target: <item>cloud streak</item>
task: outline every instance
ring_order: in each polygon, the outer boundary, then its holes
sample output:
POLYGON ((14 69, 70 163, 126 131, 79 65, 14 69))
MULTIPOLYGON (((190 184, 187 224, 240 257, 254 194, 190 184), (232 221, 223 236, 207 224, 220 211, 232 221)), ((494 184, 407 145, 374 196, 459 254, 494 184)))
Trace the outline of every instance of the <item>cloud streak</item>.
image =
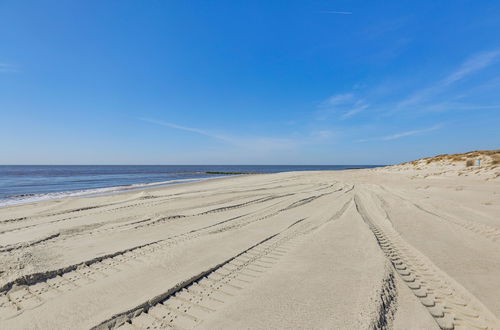
POLYGON ((442 127, 442 126, 443 125, 439 124, 428 128, 416 130, 412 130, 398 133, 386 136, 373 138, 363 139, 357 141, 359 142, 382 141, 389 141, 398 139, 409 136, 417 135, 436 130, 442 127))
POLYGON ((440 84, 444 86, 447 86, 463 79, 469 75, 474 73, 492 64, 496 58, 500 55, 500 50, 496 50, 494 51, 484 52, 477 54, 466 61, 459 68, 444 79, 440 84))
POLYGON ((428 100, 432 97, 442 92, 449 87, 454 84, 483 69, 493 64, 496 59, 500 56, 500 50, 491 51, 478 53, 472 56, 467 60, 461 64, 459 68, 458 68, 443 79, 428 87, 422 89, 414 93, 409 97, 398 103, 396 109, 399 109, 420 104, 428 100))
POLYGON ((206 136, 223 141, 229 142, 231 141, 229 138, 203 130, 195 128, 184 126, 179 125, 172 123, 160 120, 145 118, 139 118, 139 120, 146 122, 153 123, 162 126, 190 132, 195 133, 206 136))
POLYGON ((363 102, 365 101, 357 101, 354 108, 349 110, 342 115, 341 118, 342 119, 347 119, 361 112, 369 107, 368 105, 363 102))
POLYGON ((340 119, 343 120, 347 119, 363 111, 370 106, 362 99, 358 99, 351 93, 345 93, 343 94, 338 94, 330 97, 324 101, 318 106, 319 110, 317 112, 317 119, 324 120, 332 114, 338 114, 340 119))
POLYGON ((287 138, 263 137, 240 137, 213 133, 207 130, 190 127, 155 119, 145 118, 138 118, 139 120, 150 123, 156 124, 161 126, 194 133, 212 138, 231 145, 251 150, 267 151, 278 150, 289 150, 301 145, 301 142, 287 138))
POLYGON ((5 63, 0 63, 0 72, 3 73, 14 72, 18 72, 17 67, 11 64, 5 63))
POLYGON ((353 12, 345 11, 321 11, 321 13, 329 14, 346 15, 351 15, 352 13, 353 12))

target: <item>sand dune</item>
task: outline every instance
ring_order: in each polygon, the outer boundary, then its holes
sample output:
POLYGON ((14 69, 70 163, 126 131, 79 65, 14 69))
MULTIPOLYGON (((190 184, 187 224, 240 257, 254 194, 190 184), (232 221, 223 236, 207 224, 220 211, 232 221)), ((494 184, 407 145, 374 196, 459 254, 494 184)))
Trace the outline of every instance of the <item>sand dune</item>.
POLYGON ((426 329, 500 329, 500 180, 494 163, 476 173, 464 166, 468 176, 451 174, 457 166, 443 165, 439 171, 414 169, 422 163, 376 169, 322 172, 297 172, 233 177, 107 196, 49 201, 0 209, 0 329, 289 329, 361 329, 365 328, 426 329))

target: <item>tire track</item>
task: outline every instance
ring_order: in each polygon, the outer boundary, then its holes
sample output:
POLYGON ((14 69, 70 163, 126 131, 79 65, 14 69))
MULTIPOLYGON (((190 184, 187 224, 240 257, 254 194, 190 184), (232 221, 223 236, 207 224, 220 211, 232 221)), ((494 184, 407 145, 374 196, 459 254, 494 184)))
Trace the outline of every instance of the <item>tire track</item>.
MULTIPOLYGON (((307 193, 308 191, 299 190, 293 193, 289 193, 280 195, 270 195, 266 197, 261 197, 255 200, 217 208, 199 213, 191 214, 182 214, 162 216, 160 218, 152 219, 152 218, 140 220, 135 223, 141 223, 141 225, 131 228, 134 229, 157 224, 177 218, 185 218, 206 215, 221 212, 228 211, 249 205, 260 203, 279 198, 295 195, 301 193, 307 193)), ((253 194, 249 195, 235 197, 222 201, 218 201, 196 206, 195 208, 207 207, 213 205, 221 205, 219 204, 241 199, 248 198, 256 195, 253 194)), ((194 208, 191 206, 186 208, 176 209, 177 212, 194 208)), ((133 225, 134 223, 129 223, 118 226, 123 227, 133 225)), ((238 191, 232 191, 223 194, 234 193, 241 193, 238 191)), ((255 191, 253 190, 243 190, 243 192, 255 191)), ((273 187, 265 190, 276 189, 278 188, 273 187)), ((304 184, 294 185, 296 186, 300 186, 304 184)), ((173 212, 175 210, 169 210, 169 212, 173 212)))
POLYGON ((415 203, 412 203, 414 207, 415 207, 422 211, 440 219, 459 226, 478 235, 482 237, 490 240, 496 243, 500 243, 500 229, 483 224, 464 219, 460 219, 453 216, 447 215, 440 215, 434 212, 427 209, 422 206, 415 203))
POLYGON ((4 246, 0 246, 0 252, 8 252, 19 249, 23 248, 32 247, 39 244, 56 238, 60 236, 60 232, 55 234, 49 235, 45 237, 35 240, 27 242, 16 244, 4 246))
POLYGON ((282 232, 269 237, 231 258, 183 282, 150 300, 132 309, 114 316, 91 329, 93 330, 114 329, 161 329, 165 328, 184 329, 192 328, 202 323, 204 318, 215 312, 256 279, 261 276, 284 256, 289 250, 287 243, 303 233, 305 226, 298 226, 305 218, 297 221, 282 232), (296 230, 290 230, 297 226, 296 230))
MULTIPOLYGON (((138 200, 145 200, 150 202, 143 202, 120 206, 114 209, 106 210, 102 212, 93 213, 85 215, 96 215, 121 209, 143 205, 153 206, 167 201, 176 200, 184 198, 191 198, 194 196, 184 196, 187 195, 209 193, 213 192, 209 189, 208 190, 204 190, 185 192, 168 195, 158 196, 144 196, 123 201, 95 206, 91 206, 65 210, 51 213, 43 213, 31 216, 13 218, 0 220, 0 224, 14 222, 37 219, 59 215, 78 212, 110 206, 126 204, 138 200), (152 203, 150 199, 156 199, 152 203)), ((240 193, 254 193, 255 191, 266 190, 270 190, 282 188, 288 188, 296 186, 311 185, 309 184, 294 184, 287 186, 282 185, 265 188, 254 189, 251 187, 236 191, 231 190, 225 191, 219 191, 220 195, 240 193)), ((205 206, 220 204, 222 201, 216 201, 205 206)), ((239 196, 231 199, 236 199, 241 198, 241 196, 239 196)), ((270 185, 267 183, 263 185, 270 185)), ((283 183, 280 181, 276 181, 277 182, 283 183)))
POLYGON ((186 234, 184 234, 168 239, 160 240, 102 256, 77 264, 55 270, 27 275, 7 283, 0 288, 0 319, 8 319, 16 316, 20 314, 25 310, 34 308, 44 302, 55 298, 64 293, 97 281, 101 278, 111 276, 115 273, 120 271, 120 268, 134 261, 141 262, 141 258, 149 257, 158 250, 177 244, 187 239, 186 234))
MULTIPOLYGON (((342 190, 342 188, 332 192, 323 194, 316 196, 312 196, 315 198, 305 198, 296 202, 291 203, 289 206, 282 208, 277 209, 275 212, 269 213, 255 219, 246 220, 244 219, 226 224, 227 225, 223 227, 215 230, 209 233, 218 233, 224 231, 230 230, 243 227, 259 221, 265 220, 270 218, 276 216, 281 213, 297 207, 302 206, 311 202, 317 199, 326 195, 329 195, 342 190), (300 205, 296 204, 300 201, 300 205)), ((338 219, 346 210, 350 201, 346 202, 340 210, 330 219, 324 223, 334 220, 338 219)), ((317 226, 310 229, 311 231, 324 224, 318 224, 317 226)), ((277 203, 272 206, 278 205, 280 203, 277 203)))
MULTIPOLYGON (((107 206, 120 205, 140 200, 147 202, 130 204, 117 207, 116 210, 126 208, 143 205, 153 206, 167 201, 176 200, 184 198, 189 199, 197 194, 201 195, 205 193, 211 196, 213 191, 210 189, 203 190, 191 191, 159 196, 153 196, 149 195, 140 197, 137 197, 123 201, 101 205, 84 207, 49 213, 41 213, 31 216, 21 217, 6 219, 0 219, 0 224, 5 223, 37 219, 59 215, 84 211, 98 208, 102 208, 107 206), (155 204, 147 204, 151 202, 155 204), (151 201, 153 199, 156 201, 151 201)), ((245 193, 252 193, 253 196, 256 191, 275 190, 283 188, 289 189, 293 187, 306 186, 311 186, 311 184, 307 183, 284 185, 282 180, 277 180, 272 182, 261 184, 262 185, 268 186, 275 183, 280 183, 280 185, 263 188, 253 188, 260 185, 249 186, 245 189, 233 190, 235 188, 227 188, 223 189, 218 192, 221 195, 231 195, 245 193)), ((221 200, 207 205, 205 206, 220 204, 221 200)), ((115 209, 111 209, 103 212, 109 212, 115 210, 115 209)), ((231 198, 234 199, 242 198, 241 196, 231 198)), ((92 213, 92 215, 100 214, 100 212, 96 213, 92 213)), ((284 182, 287 182, 292 180, 287 180, 284 182)))
POLYGON ((189 329, 197 326, 226 304, 230 303, 233 296, 237 295, 247 286, 251 285, 253 281, 262 276, 288 252, 290 248, 295 247, 295 239, 306 235, 326 224, 341 217, 353 200, 348 200, 334 215, 318 223, 306 218, 299 219, 279 233, 272 235, 231 258, 175 286, 147 301, 131 309, 113 316, 109 319, 92 328, 92 330, 117 329, 189 329))
MULTIPOLYGON (((119 209, 128 208, 142 205, 143 207, 147 203, 137 203, 132 205, 122 206, 122 207, 109 210, 106 210, 102 212, 86 214, 54 220, 46 222, 28 225, 26 226, 8 229, 0 232, 0 234, 10 233, 32 228, 61 222, 94 215, 101 215, 107 213, 112 213, 119 209)), ((170 216, 164 217, 165 220, 169 220, 177 218, 186 217, 182 215, 172 215, 170 216)), ((207 206, 220 204, 222 201, 215 201, 206 205, 207 206)), ((191 209, 194 207, 191 206, 176 210, 186 210, 191 209)), ((153 206, 153 204, 149 203, 151 204, 147 204, 147 208, 153 206)), ((240 199, 248 197, 241 197, 232 199, 240 199)), ((155 204, 160 204, 166 201, 162 201, 155 204)), ((145 220, 141 220, 138 222, 142 222, 145 220)))
MULTIPOLYGON (((452 279, 431 262, 430 260, 409 244, 389 225, 389 221, 382 216, 386 222, 385 226, 368 212, 360 196, 356 193, 355 198, 356 208, 365 222, 372 231, 380 247, 392 264, 394 268, 404 282, 427 309, 441 329, 471 328, 478 329, 500 329, 500 324, 498 320, 485 306, 463 287, 452 279)), ((371 209, 377 214, 380 220, 380 211, 371 209)))
MULTIPOLYGON (((133 262, 141 262, 141 258, 152 258, 154 253, 160 253, 164 249, 198 237, 202 235, 231 230, 270 218, 289 208, 285 207, 267 214, 271 210, 266 210, 262 216, 256 218, 254 213, 239 216, 168 238, 137 246, 66 267, 60 269, 23 276, 0 287, 0 317, 5 319, 15 317, 26 309, 38 307, 34 302, 42 302, 55 297, 63 293, 98 280, 103 277, 111 276, 116 272, 120 271, 120 267, 133 262), (231 222, 239 220, 237 225, 226 226, 231 222)), ((274 208, 281 203, 275 203, 274 208)))
POLYGON ((102 205, 85 207, 76 209, 71 209, 53 213, 39 215, 28 217, 21 217, 9 219, 0 220, 0 224, 6 223, 23 221, 33 219, 54 216, 63 214, 67 214, 71 213, 84 211, 92 209, 100 208, 112 205, 115 205, 113 204, 104 204, 102 205))
POLYGON ((420 205, 398 195, 383 189, 387 192, 421 211, 441 220, 457 225, 482 237, 492 241, 496 243, 500 243, 500 229, 481 223, 475 222, 461 218, 460 219, 454 216, 448 214, 442 215, 427 209, 421 205, 420 205))
MULTIPOLYGON (((164 223, 172 220, 206 215, 233 210, 247 206, 266 202, 271 200, 295 195, 302 192, 298 192, 281 195, 274 195, 263 197, 245 202, 213 209, 195 214, 187 215, 179 214, 142 219, 131 223, 122 224, 108 228, 90 232, 72 232, 71 236, 85 234, 91 234, 114 231, 117 229, 133 230, 141 228, 164 223), (135 224, 139 224, 136 226, 132 226, 135 224), (133 228, 125 228, 131 226, 133 228)), ((72 231, 64 230, 64 231, 48 235, 47 238, 43 238, 28 242, 0 247, 0 252, 10 251, 22 248, 31 247, 51 240, 51 242, 57 238, 64 240, 68 238, 67 232, 68 233, 72 231)), ((42 224, 35 224, 24 227, 17 228, 0 232, 0 234, 29 228, 36 227, 42 224)), ((92 214, 86 214, 75 217, 56 220, 44 223, 43 224, 47 224, 58 222, 91 215, 92 214)), ((246 195, 223 200, 225 202, 247 198, 251 196, 246 195)), ((197 208, 213 205, 221 204, 220 200, 197 206, 197 208)), ((179 210, 186 210, 194 207, 190 206, 179 210)), ((317 198, 322 196, 318 196, 311 199, 311 201, 317 198)), ((310 201, 300 201, 305 204, 310 201)), ((343 188, 333 191, 334 192, 341 190, 343 188)), ((96 214, 102 214, 102 212, 96 214)))
MULTIPOLYGON (((176 196, 182 194, 175 194, 173 195, 169 195, 165 197, 157 197, 162 199, 160 200, 150 201, 147 198, 145 202, 135 202, 135 203, 97 212, 91 213, 86 213, 54 220, 7 229, 0 232, 2 234, 14 232, 32 228, 39 226, 52 224, 84 217, 102 215, 108 213, 114 213, 126 209, 140 206, 147 207, 151 207, 162 204, 167 202, 184 198, 176 196)), ((127 201, 99 206, 87 207, 58 212, 40 216, 17 218, 21 220, 25 221, 30 220, 42 220, 48 217, 70 213, 88 210, 127 203, 135 200, 127 200, 127 201)), ((193 207, 192 205, 180 209, 168 210, 171 212, 178 212, 195 208, 206 207, 240 199, 244 199, 256 195, 256 194, 232 197, 223 201, 219 200, 193 207)), ((233 192, 229 191, 230 192, 221 192, 218 194, 223 195, 230 194, 233 192)), ((241 192, 252 192, 251 188, 241 192)), ((300 190, 295 193, 305 192, 300 190)), ((193 194, 191 193, 184 193, 181 195, 189 194, 193 194)), ((301 184, 297 186, 304 185, 305 184, 301 184)), ((269 189, 275 189, 273 186, 272 188, 269 189)), ((14 220, 10 219, 9 222, 14 220)))
POLYGON ((160 219, 155 219, 149 222, 145 221, 141 221, 139 225, 133 227, 130 229, 136 229, 149 226, 160 224, 173 219, 194 217, 208 215, 228 211, 245 207, 251 205, 262 203, 276 199, 294 195, 295 194, 287 194, 285 195, 269 196, 245 202, 227 206, 217 208, 199 213, 190 215, 174 215, 158 218, 160 219))
MULTIPOLYGON (((177 199, 175 198, 166 198, 166 199, 144 202, 135 203, 97 212, 90 213, 86 213, 54 220, 32 224, 0 231, 0 234, 9 233, 39 226, 48 225, 65 221, 91 216, 97 216, 109 213, 115 213, 121 210, 142 206, 147 208, 162 204, 177 199)), ((123 203, 117 203, 96 207, 89 207, 66 211, 41 216, 31 217, 24 217, 23 220, 42 220, 54 216, 77 212, 82 211, 89 210, 123 203)), ((217 201, 201 205, 195 207, 202 207, 221 204, 227 201, 217 201)), ((177 211, 187 210, 193 208, 192 204, 191 206, 174 210, 177 211)), ((237 199, 243 199, 248 197, 246 196, 239 196, 239 197, 228 199, 231 201, 237 199)))
MULTIPOLYGON (((67 232, 71 232, 70 238, 76 235, 101 233, 115 231, 118 229, 133 230, 154 225, 158 225, 172 220, 179 219, 188 218, 222 212, 240 208, 250 205, 266 202, 275 199, 291 196, 295 194, 285 194, 287 195, 271 196, 247 202, 220 208, 218 208, 196 214, 188 215, 173 215, 151 218, 142 219, 131 223, 124 224, 114 227, 88 232, 78 232, 76 233, 70 230, 64 230, 33 241, 4 246, 0 246, 0 252, 8 252, 23 248, 33 247, 39 244, 54 240, 59 238, 64 240, 68 238, 67 232), (125 227, 133 225, 132 228, 125 228, 125 227)), ((233 220, 240 217, 230 219, 233 220)), ((96 227, 91 227, 92 229, 96 227)))
POLYGON ((392 325, 397 308, 397 289, 395 283, 394 272, 391 267, 386 275, 382 283, 381 288, 380 295, 378 298, 378 305, 379 303, 377 314, 378 317, 373 321, 371 326, 373 329, 380 330, 391 329, 394 327, 392 325))
MULTIPOLYGON (((168 216, 153 220, 150 223, 146 220, 141 220, 141 225, 131 228, 134 229, 157 224, 177 218, 185 218, 190 217, 201 216, 215 213, 228 211, 239 208, 259 203, 263 203, 272 200, 285 197, 292 196, 296 195, 300 193, 306 193, 303 191, 297 191, 297 192, 280 195, 272 195, 264 197, 259 198, 255 200, 250 201, 233 205, 221 207, 195 214, 189 215, 174 215, 168 216)), ((287 208, 292 208, 298 206, 306 204, 320 197, 342 190, 344 188, 341 188, 334 191, 317 196, 313 196, 297 202, 298 204, 294 206, 291 205, 287 208)), ((312 192, 316 192, 323 189, 318 189, 312 192)), ((278 211, 280 212, 285 210, 285 209, 278 211)), ((332 185, 327 188, 335 186, 332 185)))

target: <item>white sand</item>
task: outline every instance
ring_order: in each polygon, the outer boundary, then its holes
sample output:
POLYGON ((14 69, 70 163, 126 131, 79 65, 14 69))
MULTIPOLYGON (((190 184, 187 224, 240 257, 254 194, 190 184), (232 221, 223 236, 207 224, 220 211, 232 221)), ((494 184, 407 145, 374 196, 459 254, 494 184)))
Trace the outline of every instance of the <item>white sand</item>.
POLYGON ((414 164, 380 169, 322 172, 300 172, 234 177, 109 196, 49 201, 0 209, 0 329, 104 329, 111 328, 134 329, 248 329, 351 329, 384 328, 407 329, 470 328, 474 326, 499 329, 500 311, 500 179, 494 166, 477 174, 468 167, 466 175, 452 174, 457 168, 442 165, 439 171, 416 169, 414 164))

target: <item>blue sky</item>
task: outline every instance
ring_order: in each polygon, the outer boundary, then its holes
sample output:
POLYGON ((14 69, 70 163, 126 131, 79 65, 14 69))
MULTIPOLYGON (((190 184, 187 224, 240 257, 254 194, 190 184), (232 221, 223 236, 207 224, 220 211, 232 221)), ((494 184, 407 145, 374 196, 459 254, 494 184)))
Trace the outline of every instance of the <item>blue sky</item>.
POLYGON ((43 1, 1 0, 0 5, 0 164, 389 164, 436 154, 500 148, 500 1, 464 1, 166 1, 43 1))

